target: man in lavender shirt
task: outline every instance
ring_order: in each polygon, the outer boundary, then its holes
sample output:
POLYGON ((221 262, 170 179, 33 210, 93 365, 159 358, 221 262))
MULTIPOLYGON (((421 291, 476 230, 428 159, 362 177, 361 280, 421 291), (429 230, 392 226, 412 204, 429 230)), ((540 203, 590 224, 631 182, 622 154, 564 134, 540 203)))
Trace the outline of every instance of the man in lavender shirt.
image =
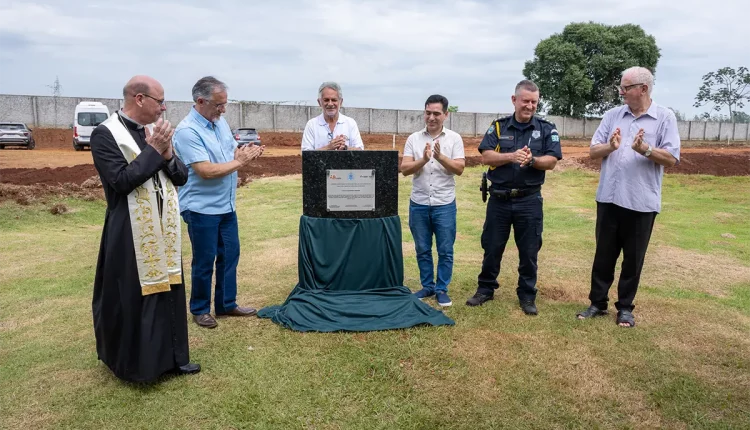
POLYGON ((579 320, 607 314, 608 292, 613 282, 616 263, 621 251, 624 256, 618 285, 617 322, 620 327, 634 327, 633 304, 655 218, 661 210, 661 191, 664 167, 671 167, 679 163, 680 141, 675 114, 670 110, 653 102, 651 96, 654 80, 652 73, 647 68, 633 67, 623 71, 619 91, 626 105, 611 109, 604 116, 591 142, 590 159, 602 159, 600 178, 597 194, 596 249, 592 270, 589 308, 577 314, 579 320))

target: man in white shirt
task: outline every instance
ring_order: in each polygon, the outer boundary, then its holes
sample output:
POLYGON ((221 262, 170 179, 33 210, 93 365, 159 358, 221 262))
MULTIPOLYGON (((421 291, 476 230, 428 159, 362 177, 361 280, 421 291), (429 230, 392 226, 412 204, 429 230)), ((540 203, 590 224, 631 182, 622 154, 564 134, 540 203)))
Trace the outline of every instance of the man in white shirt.
POLYGON ((405 145, 401 167, 401 171, 404 176, 414 175, 409 212, 409 224, 415 245, 422 289, 414 294, 421 300, 435 295, 439 305, 445 307, 453 305, 447 292, 452 277, 453 259, 453 247, 456 235, 455 175, 461 175, 465 165, 464 145, 461 136, 443 126, 448 116, 448 100, 442 95, 432 95, 426 100, 424 114, 425 128, 409 136, 405 145), (438 253, 437 282, 435 282, 432 252, 432 238, 434 234, 438 253))
POLYGON ((364 150, 364 145, 358 127, 355 120, 340 113, 340 109, 343 102, 341 87, 336 82, 325 82, 319 87, 318 102, 322 109, 322 114, 308 121, 303 134, 301 146, 302 151, 311 150, 364 150))

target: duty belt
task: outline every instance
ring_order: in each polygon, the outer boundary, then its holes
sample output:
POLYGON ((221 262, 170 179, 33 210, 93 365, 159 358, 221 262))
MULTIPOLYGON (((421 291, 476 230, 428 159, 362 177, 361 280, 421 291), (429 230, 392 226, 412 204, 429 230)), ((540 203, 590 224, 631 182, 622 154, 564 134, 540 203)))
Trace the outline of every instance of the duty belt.
POLYGON ((537 186, 535 187, 519 189, 496 189, 494 188, 490 189, 491 195, 506 200, 512 198, 518 198, 527 196, 538 192, 541 190, 541 186, 537 186))

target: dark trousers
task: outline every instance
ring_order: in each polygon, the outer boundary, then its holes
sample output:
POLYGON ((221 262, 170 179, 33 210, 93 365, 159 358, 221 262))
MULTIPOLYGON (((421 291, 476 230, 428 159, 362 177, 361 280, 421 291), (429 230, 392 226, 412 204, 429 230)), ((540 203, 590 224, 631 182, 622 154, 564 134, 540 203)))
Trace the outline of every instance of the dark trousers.
POLYGON ((484 250, 484 255, 481 272, 478 277, 478 292, 491 296, 499 286, 497 279, 499 274, 502 257, 510 234, 511 226, 513 227, 514 237, 519 254, 517 297, 522 301, 534 300, 537 292, 536 284, 537 278, 537 257, 542 244, 543 216, 543 200, 540 192, 525 197, 505 199, 491 196, 488 201, 484 226, 481 238, 481 243, 484 250))
POLYGON ((633 302, 636 294, 647 249, 657 213, 653 212, 644 213, 631 210, 609 203, 597 203, 596 238, 596 249, 591 278, 591 289, 589 297, 591 304, 601 309, 607 309, 608 301, 608 292, 613 282, 616 263, 621 251, 623 255, 622 267, 618 285, 618 300, 615 304, 616 309, 633 311, 634 307, 633 302))
POLYGON ((202 315, 210 312, 212 281, 214 273, 214 263, 216 270, 216 278, 214 306, 217 314, 222 313, 227 313, 237 307, 236 300, 237 286, 236 271, 240 255, 240 247, 237 218, 235 212, 218 215, 201 214, 187 210, 182 212, 182 216, 186 223, 189 236, 191 241, 193 258, 191 267, 192 286, 190 300, 190 310, 193 315, 202 315))

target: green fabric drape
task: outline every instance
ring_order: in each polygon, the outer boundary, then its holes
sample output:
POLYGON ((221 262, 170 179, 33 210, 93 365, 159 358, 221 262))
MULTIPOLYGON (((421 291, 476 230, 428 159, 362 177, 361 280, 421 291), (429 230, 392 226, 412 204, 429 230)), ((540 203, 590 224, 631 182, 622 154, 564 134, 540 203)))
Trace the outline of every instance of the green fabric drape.
POLYGON ((336 331, 366 331, 404 328, 421 324, 442 325, 453 325, 454 321, 435 309, 415 298, 403 284, 403 265, 401 223, 398 216, 368 219, 335 219, 307 217, 303 215, 300 220, 298 262, 299 282, 282 305, 267 307, 259 311, 258 315, 293 330, 329 332, 336 331))

